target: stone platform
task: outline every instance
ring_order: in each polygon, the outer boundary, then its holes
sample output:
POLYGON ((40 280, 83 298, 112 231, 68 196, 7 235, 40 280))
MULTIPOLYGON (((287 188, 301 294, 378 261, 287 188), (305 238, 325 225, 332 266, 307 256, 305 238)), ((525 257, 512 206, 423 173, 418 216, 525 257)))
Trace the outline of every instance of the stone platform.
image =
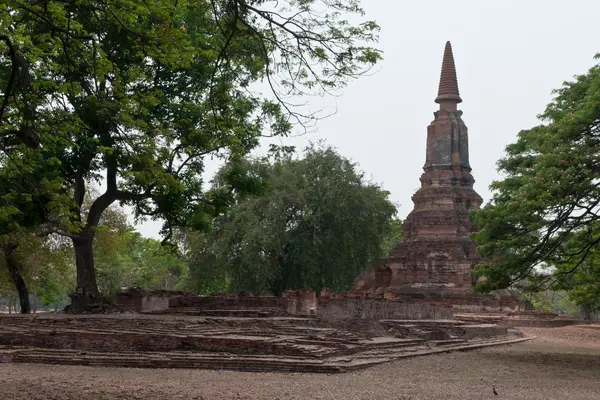
POLYGON ((457 313, 453 316, 456 320, 468 323, 476 323, 497 324, 498 326, 510 328, 523 327, 530 327, 553 328, 579 324, 582 321, 566 316, 560 315, 555 313, 538 311, 530 310, 532 311, 516 311, 505 313, 457 313))
POLYGON ((0 316, 0 362, 37 363, 121 367, 224 369, 261 372, 265 371, 331 373, 347 372, 408 357, 514 343, 527 340, 495 325, 446 320, 380 320, 377 332, 361 333, 332 328, 315 318, 265 317, 256 318, 156 315, 80 315, 49 314, 33 316, 0 316))

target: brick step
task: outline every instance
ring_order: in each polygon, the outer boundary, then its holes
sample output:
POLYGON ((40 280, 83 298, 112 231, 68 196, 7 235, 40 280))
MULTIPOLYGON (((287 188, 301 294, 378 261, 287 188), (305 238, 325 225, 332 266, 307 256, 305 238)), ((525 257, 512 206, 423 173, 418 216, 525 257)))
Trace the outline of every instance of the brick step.
POLYGON ((426 351, 432 348, 428 346, 413 346, 411 347, 397 348, 381 350, 372 350, 360 352, 343 357, 338 357, 341 359, 363 360, 375 359, 393 359, 399 357, 405 356, 407 354, 412 354, 418 352, 426 351))
POLYGON ((495 325, 497 324, 473 323, 456 323, 452 324, 447 321, 443 321, 437 325, 435 321, 424 322, 420 321, 410 321, 380 320, 380 324, 390 331, 398 331, 400 336, 416 336, 428 340, 446 340, 456 338, 470 339, 478 337, 490 337, 507 333, 506 327, 495 325))
POLYGON ((428 344, 432 346, 442 346, 450 344, 459 344, 466 343, 466 339, 449 339, 445 340, 438 340, 428 341, 428 344))
POLYGON ((412 320, 390 319, 383 319, 378 321, 379 323, 387 325, 401 326, 422 327, 453 327, 458 326, 464 324, 460 321, 452 320, 412 320))
POLYGON ((388 338, 392 340, 377 342, 373 342, 371 341, 363 343, 364 348, 369 350, 374 349, 384 349, 399 348, 408 347, 416 345, 423 343, 423 340, 419 338, 408 338, 404 339, 394 338, 388 338))
POLYGON ((97 344, 96 350, 100 349, 123 351, 129 350, 140 351, 159 351, 192 350, 199 352, 212 351, 210 352, 248 353, 307 356, 318 356, 318 346, 303 346, 285 342, 273 343, 269 342, 269 338, 250 337, 244 337, 240 335, 216 336, 155 335, 135 334, 124 332, 106 332, 102 333, 83 331, 65 331, 57 330, 52 333, 48 331, 30 330, 26 332, 0 331, 0 344, 10 346, 21 346, 32 345, 36 347, 51 348, 62 347, 85 351, 97 344), (161 344, 162 340, 168 340, 167 344, 161 344), (122 338, 127 338, 126 342, 122 338))
MULTIPOLYGON (((30 348, 19 351, 20 357, 27 357, 31 355, 53 358, 58 357, 65 357, 78 358, 82 357, 98 359, 110 358, 137 359, 140 357, 149 357, 155 359, 169 360, 175 362, 199 359, 210 361, 228 359, 241 359, 264 360, 268 361, 282 359, 293 361, 299 361, 318 364, 323 362, 322 359, 300 356, 281 356, 265 354, 266 355, 257 354, 247 355, 231 353, 204 353, 182 352, 127 352, 109 353, 90 351, 83 351, 64 349, 43 349, 39 348, 33 349, 30 348)), ((10 350, 13 354, 16 351, 10 350)))
POLYGON ((494 345, 498 343, 502 343, 521 338, 516 338, 513 336, 504 336, 496 338, 480 339, 471 340, 455 339, 440 341, 431 341, 423 342, 419 345, 386 349, 377 349, 359 352, 351 356, 356 358, 367 357, 385 357, 390 358, 405 357, 406 354, 427 352, 434 351, 450 351, 462 348, 466 346, 481 346, 494 345))
POLYGON ((183 307, 179 308, 169 309, 161 312, 147 313, 148 314, 179 314, 193 316, 207 316, 230 317, 266 318, 277 314, 271 311, 257 309, 237 310, 201 309, 193 307, 183 307))
MULTIPOLYGON (((436 347, 421 346, 420 348, 413 348, 397 349, 384 355, 375 353, 366 358, 365 363, 353 368, 352 362, 344 367, 348 372, 368 367, 369 366, 363 366, 376 359, 378 364, 386 362, 396 361, 401 359, 457 351, 467 351, 494 346, 515 344, 533 339, 533 337, 525 338, 516 338, 513 336, 506 336, 501 338, 469 341, 461 344, 447 345, 436 347)), ((359 360, 361 353, 354 356, 355 360, 359 360)), ((334 365, 339 364, 334 362, 334 365)))
POLYGON ((273 330, 318 329, 321 323, 313 318, 298 318, 276 317, 271 318, 257 317, 224 317, 210 316, 198 317, 172 314, 166 317, 154 315, 143 315, 149 319, 133 318, 83 318, 79 316, 71 319, 63 318, 53 320, 46 318, 0 318, 0 329, 19 329, 26 330, 34 328, 49 330, 57 329, 130 331, 168 333, 183 331, 200 331, 249 328, 260 330, 273 330))
POLYGON ((526 338, 503 337, 492 340, 478 340, 462 344, 442 345, 434 347, 421 346, 407 347, 388 350, 381 349, 374 351, 359 353, 355 356, 347 357, 336 357, 325 360, 292 359, 284 358, 229 355, 217 355, 181 353, 176 354, 166 353, 120 353, 78 352, 70 350, 16 350, 12 355, 12 362, 100 366, 108 367, 171 368, 220 369, 259 372, 275 371, 288 372, 321 373, 338 373, 366 368, 371 366, 404 358, 452 351, 469 350, 488 346, 515 343, 530 339, 526 338))
POLYGON ((114 355, 99 357, 84 356, 58 355, 47 356, 35 354, 22 354, 14 356, 13 362, 70 365, 79 365, 113 367, 144 368, 177 368, 200 369, 221 369, 257 372, 272 372, 276 371, 287 372, 328 373, 345 372, 338 366, 333 366, 322 363, 315 363, 308 360, 291 360, 287 361, 271 359, 267 360, 240 358, 230 359, 222 358, 204 359, 200 358, 176 359, 140 357, 136 358, 122 357, 114 355))
POLYGON ((331 351, 327 354, 330 357, 334 357, 355 356, 366 353, 371 352, 375 354, 383 354, 400 349, 409 349, 413 347, 423 341, 419 339, 412 340, 414 341, 403 343, 394 343, 378 344, 374 345, 368 343, 361 346, 350 346, 345 349, 339 349, 331 351))

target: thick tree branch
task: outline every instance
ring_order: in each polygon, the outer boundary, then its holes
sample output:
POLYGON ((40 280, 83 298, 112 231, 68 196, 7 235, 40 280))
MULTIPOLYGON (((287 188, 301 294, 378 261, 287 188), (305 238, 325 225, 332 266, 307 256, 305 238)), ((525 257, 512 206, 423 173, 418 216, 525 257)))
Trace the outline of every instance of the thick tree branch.
POLYGON ((0 39, 6 44, 9 50, 10 57, 12 65, 11 66, 11 72, 5 89, 3 98, 2 103, 0 107, 0 122, 1 122, 5 111, 8 105, 11 96, 17 73, 19 66, 17 54, 16 50, 12 42, 8 36, 4 35, 0 35, 0 39))
POLYGON ((81 35, 75 34, 69 30, 56 25, 51 19, 44 15, 39 13, 36 11, 22 5, 18 7, 23 10, 28 12, 37 17, 49 25, 53 29, 59 32, 66 34, 70 38, 86 40, 92 40, 94 36, 88 35, 81 35))

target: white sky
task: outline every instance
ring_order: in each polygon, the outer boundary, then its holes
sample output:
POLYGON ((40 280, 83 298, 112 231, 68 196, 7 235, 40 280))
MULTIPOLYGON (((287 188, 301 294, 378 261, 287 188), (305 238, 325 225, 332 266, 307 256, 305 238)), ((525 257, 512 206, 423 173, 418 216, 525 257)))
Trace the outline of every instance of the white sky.
MULTIPOLYGON (((385 54, 376 74, 351 82, 340 97, 325 99, 326 104, 336 104, 337 114, 319 122, 318 131, 296 138, 281 139, 281 143, 302 148, 310 141, 324 139, 343 155, 357 162, 372 180, 391 192, 391 199, 398 205, 399 215, 403 219, 412 209, 411 196, 420 185, 419 180, 425 159, 426 127, 432 121, 443 52, 446 40, 452 41, 462 102, 463 118, 469 130, 470 158, 477 192, 487 201, 491 197, 487 186, 498 177, 496 161, 502 156, 505 146, 515 140, 518 132, 538 124, 536 117, 551 99, 551 91, 576 74, 583 74, 594 64, 593 55, 600 51, 598 28, 600 0, 505 0, 501 1, 463 0, 444 1, 362 0, 368 19, 376 20, 381 27, 379 47, 385 54)), ((143 235, 157 238, 161 223, 150 221, 137 227, 143 235)), ((205 176, 208 181, 216 169, 215 165, 205 176)))

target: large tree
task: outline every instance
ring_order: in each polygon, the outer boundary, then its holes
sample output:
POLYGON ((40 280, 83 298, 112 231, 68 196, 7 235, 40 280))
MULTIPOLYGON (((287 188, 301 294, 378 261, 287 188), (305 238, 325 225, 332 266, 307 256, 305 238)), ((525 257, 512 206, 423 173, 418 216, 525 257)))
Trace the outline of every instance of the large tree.
POLYGON ((261 134, 286 135, 295 123, 310 124, 316 117, 294 106, 290 96, 332 91, 353 77, 359 76, 380 58, 379 52, 369 46, 379 28, 372 21, 354 25, 345 20, 346 15, 363 13, 356 0, 320 0, 272 2, 257 0, 161 0, 37 1, 17 0, 1 8, 4 51, 0 78, 6 88, 0 121, 3 138, 12 144, 25 143, 23 131, 35 133, 32 148, 39 144, 46 159, 54 159, 63 179, 61 192, 72 200, 67 222, 59 230, 72 239, 77 263, 77 291, 73 297, 73 311, 82 310, 98 298, 92 241, 104 211, 116 201, 133 206, 137 217, 163 218, 165 224, 163 232, 167 240, 174 225, 201 229, 228 203, 233 189, 204 192, 201 177, 206 156, 242 157, 257 145, 261 134), (87 186, 94 181, 104 181, 106 190, 94 200, 88 213, 82 211, 87 186), (268 97, 257 93, 255 83, 262 79, 270 90, 268 97), (14 126, 27 128, 15 131, 14 126))
MULTIPOLYGON (((381 255, 383 241, 392 230, 393 217, 396 212, 395 206, 388 200, 388 192, 365 180, 363 173, 358 171, 356 165, 330 148, 309 147, 301 159, 286 157, 271 164, 266 161, 247 162, 246 167, 256 176, 261 177, 268 186, 263 196, 248 196, 239 199, 226 215, 218 218, 213 232, 193 238, 190 245, 190 271, 197 284, 196 288, 203 291, 226 290, 279 294, 288 289, 311 288, 318 292, 323 288, 346 290, 358 275, 381 255)), ((225 166, 223 172, 229 173, 231 166, 225 166)))
POLYGON ((589 71, 555 91, 555 97, 540 117, 544 123, 531 129, 520 131, 517 142, 506 147, 506 156, 499 161, 499 170, 506 178, 492 184, 493 200, 475 215, 480 230, 475 239, 482 245, 478 248, 485 259, 484 264, 477 267, 475 273, 483 278, 477 288, 486 291, 520 283, 532 289, 556 285, 563 288, 578 287, 579 292, 591 293, 591 287, 583 291, 582 285, 597 286, 600 276, 596 263, 600 242, 600 65, 595 65, 589 71))

